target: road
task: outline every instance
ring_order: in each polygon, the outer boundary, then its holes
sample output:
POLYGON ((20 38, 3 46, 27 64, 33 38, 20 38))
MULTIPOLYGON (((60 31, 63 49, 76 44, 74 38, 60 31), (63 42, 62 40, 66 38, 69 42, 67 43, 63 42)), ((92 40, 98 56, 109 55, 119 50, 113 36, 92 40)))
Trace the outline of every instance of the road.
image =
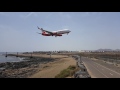
POLYGON ((82 57, 81 59, 87 69, 88 73, 90 74, 91 78, 120 78, 120 73, 116 72, 117 71, 111 70, 111 69, 99 64, 100 63, 97 63, 92 60, 91 59, 82 57))

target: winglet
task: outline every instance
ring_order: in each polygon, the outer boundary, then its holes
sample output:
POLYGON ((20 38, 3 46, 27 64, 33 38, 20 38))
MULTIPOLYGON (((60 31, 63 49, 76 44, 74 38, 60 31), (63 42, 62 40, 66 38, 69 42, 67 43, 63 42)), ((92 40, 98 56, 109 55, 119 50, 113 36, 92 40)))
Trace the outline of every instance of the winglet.
POLYGON ((43 28, 39 28, 37 25, 38 29, 43 30, 43 28))
POLYGON ((40 29, 38 26, 36 27, 39 29, 40 29))

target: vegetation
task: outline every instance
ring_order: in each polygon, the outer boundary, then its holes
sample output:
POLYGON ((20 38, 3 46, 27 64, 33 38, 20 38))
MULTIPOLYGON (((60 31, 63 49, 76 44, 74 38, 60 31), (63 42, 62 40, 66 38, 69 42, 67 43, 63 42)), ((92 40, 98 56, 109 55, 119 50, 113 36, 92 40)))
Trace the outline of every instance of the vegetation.
POLYGON ((64 78, 68 77, 73 76, 73 75, 77 70, 78 72, 78 68, 75 66, 71 65, 66 69, 62 70, 59 74, 54 77, 57 78, 64 78))
POLYGON ((80 56, 82 56, 86 57, 99 59, 100 58, 112 59, 119 60, 120 58, 120 52, 85 52, 83 53, 79 53, 80 56))

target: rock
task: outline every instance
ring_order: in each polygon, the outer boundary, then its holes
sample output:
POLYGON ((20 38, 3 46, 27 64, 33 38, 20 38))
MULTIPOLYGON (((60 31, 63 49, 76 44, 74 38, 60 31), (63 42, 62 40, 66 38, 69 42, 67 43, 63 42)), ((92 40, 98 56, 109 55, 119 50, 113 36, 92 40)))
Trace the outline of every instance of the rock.
POLYGON ((51 58, 40 58, 32 57, 34 58, 29 59, 31 58, 25 58, 25 60, 20 62, 12 62, 0 63, 0 69, 1 67, 0 72, 0 78, 24 78, 29 76, 33 74, 38 71, 38 68, 36 68, 40 66, 39 65, 43 63, 47 63, 55 60, 51 58))

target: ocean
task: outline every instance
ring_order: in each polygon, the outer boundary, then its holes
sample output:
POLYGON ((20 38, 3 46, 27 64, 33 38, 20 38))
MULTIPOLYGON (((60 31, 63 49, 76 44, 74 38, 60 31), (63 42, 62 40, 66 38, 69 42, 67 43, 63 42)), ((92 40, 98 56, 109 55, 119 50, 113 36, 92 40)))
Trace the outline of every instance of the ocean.
MULTIPOLYGON (((14 56, 7 56, 6 58, 4 54, 7 54, 4 52, 0 52, 0 63, 9 62, 18 62, 23 61, 23 58, 18 57, 14 56)), ((13 53, 7 53, 10 54, 15 54, 13 53)))

